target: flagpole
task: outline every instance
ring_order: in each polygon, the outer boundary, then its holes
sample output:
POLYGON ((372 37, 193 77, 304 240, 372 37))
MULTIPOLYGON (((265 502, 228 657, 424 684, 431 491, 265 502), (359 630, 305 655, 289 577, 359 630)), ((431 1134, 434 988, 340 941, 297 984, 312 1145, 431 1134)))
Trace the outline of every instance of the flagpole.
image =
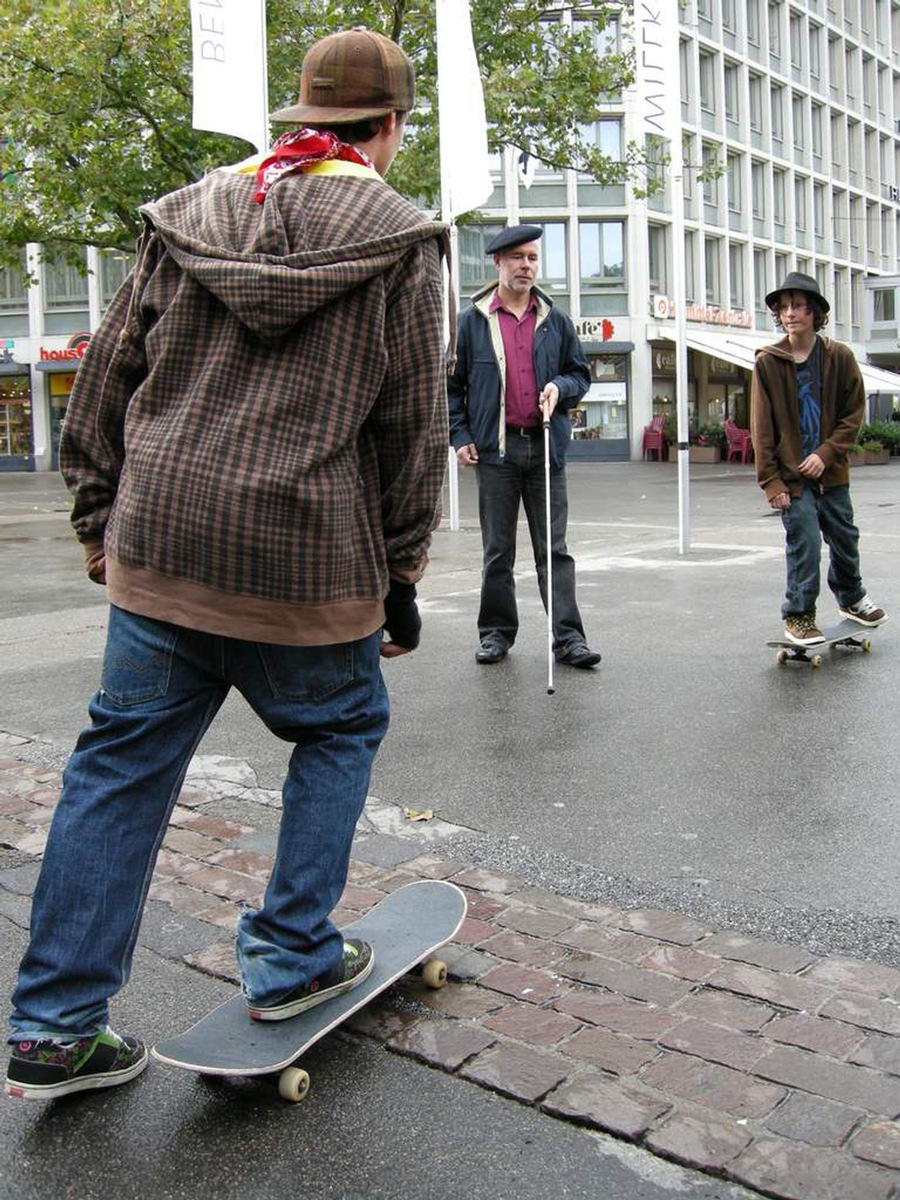
POLYGON ((257 135, 257 150, 263 156, 268 149, 270 139, 268 113, 269 109, 268 98, 267 40, 266 6, 264 0, 259 7, 261 58, 261 72, 260 85, 262 92, 260 111, 260 128, 257 135))

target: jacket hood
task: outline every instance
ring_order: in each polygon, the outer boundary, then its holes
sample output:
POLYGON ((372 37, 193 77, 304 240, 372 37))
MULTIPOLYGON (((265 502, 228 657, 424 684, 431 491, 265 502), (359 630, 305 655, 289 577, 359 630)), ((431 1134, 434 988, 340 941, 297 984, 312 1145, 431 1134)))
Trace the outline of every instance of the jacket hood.
MULTIPOLYGON (((789 338, 785 336, 779 342, 759 347, 755 352, 755 357, 759 359, 769 356, 794 362, 793 354, 790 348, 789 338)), ((826 350, 829 348, 829 339, 817 334, 818 339, 826 350)))
POLYGON ((304 318, 367 281, 390 270, 414 244, 442 234, 444 226, 431 221, 391 189, 374 170, 363 179, 355 175, 325 177, 296 173, 286 177, 271 189, 262 205, 255 202, 256 177, 218 170, 202 180, 140 208, 146 224, 157 233, 181 270, 217 297, 254 335, 265 340, 279 338, 304 318), (379 189, 378 203, 402 210, 408 227, 382 236, 366 216, 368 189, 379 189), (351 220, 310 220, 310 210, 348 212, 348 188, 351 220), (336 224, 342 241, 334 242, 336 224))

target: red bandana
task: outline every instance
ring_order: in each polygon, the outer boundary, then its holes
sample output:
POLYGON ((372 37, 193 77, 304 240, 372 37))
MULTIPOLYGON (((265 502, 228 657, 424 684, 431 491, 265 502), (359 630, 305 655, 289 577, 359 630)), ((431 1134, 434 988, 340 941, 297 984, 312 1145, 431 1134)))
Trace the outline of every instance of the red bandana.
POLYGON ((276 140, 269 154, 262 162, 257 171, 257 184, 256 201, 262 204, 269 189, 284 176, 314 163, 335 159, 352 162, 373 168, 372 160, 362 151, 341 141, 331 132, 305 128, 298 131, 288 133, 276 140))

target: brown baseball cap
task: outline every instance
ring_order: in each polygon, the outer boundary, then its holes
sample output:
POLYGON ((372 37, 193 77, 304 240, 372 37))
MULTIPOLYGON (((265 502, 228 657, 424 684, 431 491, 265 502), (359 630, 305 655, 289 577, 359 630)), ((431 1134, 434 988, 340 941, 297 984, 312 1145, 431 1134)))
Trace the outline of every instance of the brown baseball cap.
POLYGON ((310 47, 304 59, 301 70, 299 99, 297 104, 271 113, 272 122, 332 124, 350 123, 379 116, 395 111, 409 112, 415 102, 415 77, 411 61, 400 47, 385 36, 363 28, 356 28, 327 36, 310 47))

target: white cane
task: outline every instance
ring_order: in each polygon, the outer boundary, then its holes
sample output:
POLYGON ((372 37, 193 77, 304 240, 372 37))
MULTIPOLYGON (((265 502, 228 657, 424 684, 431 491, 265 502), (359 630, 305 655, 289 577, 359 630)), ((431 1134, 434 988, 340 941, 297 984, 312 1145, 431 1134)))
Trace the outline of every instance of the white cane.
POLYGON ((548 678, 547 695, 554 695, 553 668, 554 663, 553 644, 554 640, 553 627, 552 568, 550 473, 550 425, 549 404, 545 402, 541 405, 543 416, 545 491, 546 538, 545 575, 548 646, 548 678))

